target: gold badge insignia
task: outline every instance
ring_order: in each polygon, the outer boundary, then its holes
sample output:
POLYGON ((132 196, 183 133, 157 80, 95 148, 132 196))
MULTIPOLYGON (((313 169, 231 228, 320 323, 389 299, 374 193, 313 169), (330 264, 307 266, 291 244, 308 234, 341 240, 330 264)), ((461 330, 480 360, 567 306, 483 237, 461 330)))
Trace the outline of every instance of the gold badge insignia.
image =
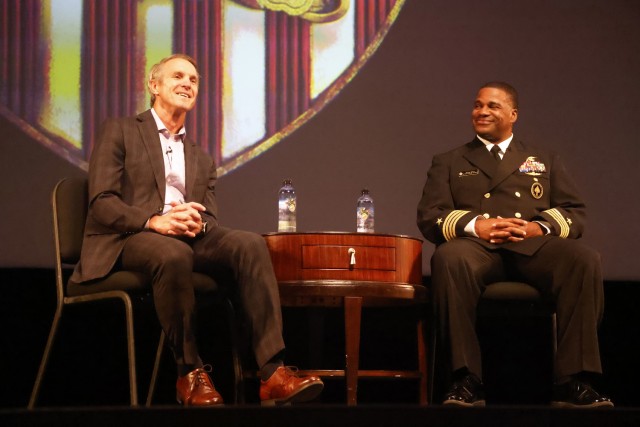
POLYGON ((538 182, 534 182, 531 187, 531 192, 532 196, 536 199, 540 199, 543 195, 543 186, 538 182))

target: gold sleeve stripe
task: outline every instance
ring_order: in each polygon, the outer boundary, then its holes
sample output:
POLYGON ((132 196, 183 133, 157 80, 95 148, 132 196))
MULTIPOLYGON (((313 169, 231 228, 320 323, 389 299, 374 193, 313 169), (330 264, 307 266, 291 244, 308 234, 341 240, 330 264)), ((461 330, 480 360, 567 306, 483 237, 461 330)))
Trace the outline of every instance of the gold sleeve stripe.
POLYGON ((471 211, 457 210, 453 210, 445 219, 442 228, 442 232, 446 240, 448 241, 456 237, 456 231, 455 231, 457 223, 461 217, 462 217, 471 211))
POLYGON ((559 237, 564 238, 568 238, 570 231, 570 227, 569 225, 563 216, 558 210, 554 208, 555 209, 550 209, 546 211, 560 226, 560 233, 559 237))

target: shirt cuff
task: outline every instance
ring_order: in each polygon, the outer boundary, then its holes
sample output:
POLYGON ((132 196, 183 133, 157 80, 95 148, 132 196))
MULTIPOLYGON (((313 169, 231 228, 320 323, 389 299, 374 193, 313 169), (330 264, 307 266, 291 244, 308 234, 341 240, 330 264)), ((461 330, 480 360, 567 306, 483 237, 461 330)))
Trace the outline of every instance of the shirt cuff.
POLYGON ((478 218, 478 216, 476 216, 465 226, 464 230, 469 236, 478 237, 479 237, 475 231, 475 225, 476 221, 478 218))
POLYGON ((537 220, 536 221, 532 221, 538 224, 543 228, 544 234, 545 235, 547 235, 551 233, 551 231, 550 224, 545 221, 541 221, 537 220))

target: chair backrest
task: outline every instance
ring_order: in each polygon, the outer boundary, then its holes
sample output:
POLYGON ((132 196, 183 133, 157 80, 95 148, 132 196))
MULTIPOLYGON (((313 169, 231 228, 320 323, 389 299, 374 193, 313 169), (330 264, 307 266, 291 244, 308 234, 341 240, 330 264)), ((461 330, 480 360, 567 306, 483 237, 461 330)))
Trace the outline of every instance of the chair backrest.
POLYGON ((56 247, 57 264, 75 264, 79 261, 81 252, 84 229, 87 214, 88 202, 88 184, 86 178, 65 178, 58 182, 53 191, 53 196, 52 200, 53 212, 54 235, 56 247))

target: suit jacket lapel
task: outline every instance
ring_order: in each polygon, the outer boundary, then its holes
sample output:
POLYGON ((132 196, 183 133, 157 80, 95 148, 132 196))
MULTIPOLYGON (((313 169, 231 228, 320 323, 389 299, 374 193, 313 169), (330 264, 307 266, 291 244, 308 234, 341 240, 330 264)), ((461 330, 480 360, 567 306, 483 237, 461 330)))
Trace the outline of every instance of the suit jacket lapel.
POLYGON ((472 142, 467 145, 468 151, 463 156, 472 164, 477 167, 486 174, 490 178, 494 176, 496 167, 495 161, 482 142, 476 138, 472 142))
POLYGON ((185 175, 186 183, 185 181, 186 191, 186 201, 189 201, 193 199, 193 195, 192 191, 194 187, 197 174, 198 163, 197 160, 197 148, 194 141, 185 136, 184 142, 185 168, 185 175))
POLYGON ((140 133, 144 144, 150 159, 151 167, 155 177, 157 190, 162 200, 165 198, 166 186, 166 181, 164 167, 164 162, 161 143, 160 143, 158 129, 150 110, 148 110, 138 116, 140 133))

